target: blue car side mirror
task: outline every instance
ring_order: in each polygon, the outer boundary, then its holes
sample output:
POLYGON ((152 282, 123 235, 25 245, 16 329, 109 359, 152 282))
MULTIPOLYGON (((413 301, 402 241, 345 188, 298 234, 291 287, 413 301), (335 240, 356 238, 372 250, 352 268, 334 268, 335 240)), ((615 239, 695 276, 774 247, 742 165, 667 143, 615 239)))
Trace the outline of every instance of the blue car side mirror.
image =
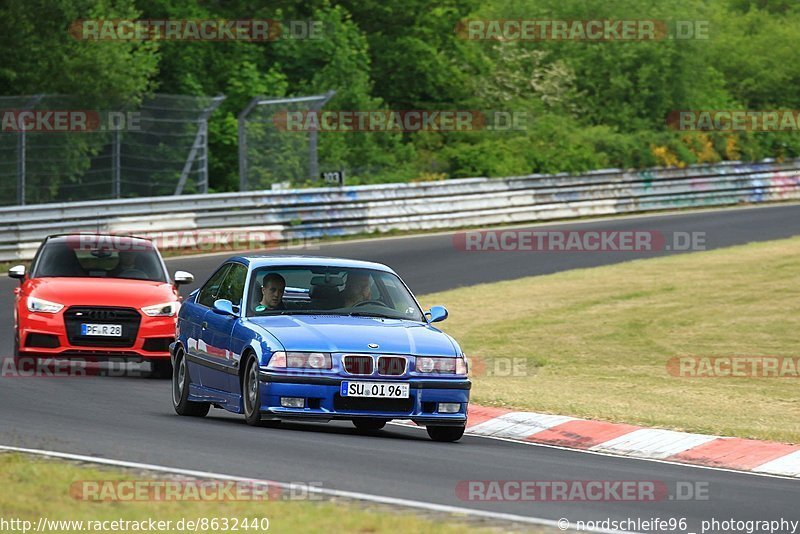
POLYGON ((444 320, 448 318, 448 313, 447 309, 443 306, 433 306, 425 315, 428 317, 428 321, 431 323, 439 322, 444 320))
POLYGON ((230 300, 224 299, 219 299, 214 302, 213 311, 218 314, 235 316, 236 314, 233 309, 233 305, 230 300))

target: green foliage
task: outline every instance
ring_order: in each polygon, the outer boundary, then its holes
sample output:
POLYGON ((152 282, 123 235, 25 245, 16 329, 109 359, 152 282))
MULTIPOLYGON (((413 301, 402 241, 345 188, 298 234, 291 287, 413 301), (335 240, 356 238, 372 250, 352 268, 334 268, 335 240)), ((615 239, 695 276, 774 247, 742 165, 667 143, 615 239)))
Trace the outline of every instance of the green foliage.
MULTIPOLYGON (((275 41, 274 51, 279 62, 286 67, 294 94, 322 94, 332 89, 336 91, 335 97, 325 106, 325 110, 368 111, 386 109, 383 99, 374 96, 373 82, 370 76, 371 63, 368 41, 348 11, 340 6, 327 6, 312 11, 310 18, 321 22, 324 32, 324 39, 295 39, 275 41)), ((391 170, 413 154, 402 143, 401 135, 397 133, 334 132, 319 134, 319 149, 321 165, 327 170, 346 169, 349 183, 375 171, 384 172, 391 170)))
MULTIPOLYGON (((528 119, 520 130, 404 133, 320 133, 319 140, 320 167, 324 170, 345 169, 350 184, 465 177, 584 171, 597 168, 687 164, 725 159, 789 158, 800 155, 797 133, 686 133, 668 129, 665 119, 672 110, 800 109, 800 63, 794 60, 800 37, 800 7, 791 0, 685 0, 588 2, 584 0, 309 0, 305 2, 244 0, 217 2, 196 0, 29 0, 0 3, 0 94, 71 93, 100 108, 120 103, 134 104, 149 92, 227 96, 209 123, 211 188, 220 191, 238 188, 237 115, 253 97, 320 94, 333 89, 337 95, 324 108, 330 110, 470 110, 518 112, 528 119), (266 42, 80 41, 68 35, 70 23, 81 18, 198 19, 202 18, 300 20, 322 21, 322 39, 281 39, 266 42), (466 40, 455 30, 460 21, 474 19, 662 19, 672 31, 677 21, 698 21, 709 26, 709 39, 610 42, 466 40)), ((282 155, 298 167, 303 153, 282 155)), ((77 146, 76 151, 92 151, 93 147, 77 146)))
POLYGON ((153 42, 116 42, 111 46, 79 41, 69 33, 70 24, 79 19, 106 18, 136 18, 141 15, 131 0, 27 0, 23 2, 3 2, 0 6, 0 49, 2 53, 0 64, 0 94, 9 95, 50 93, 75 95, 88 105, 101 108, 136 101, 153 86, 158 72, 157 44, 153 42))

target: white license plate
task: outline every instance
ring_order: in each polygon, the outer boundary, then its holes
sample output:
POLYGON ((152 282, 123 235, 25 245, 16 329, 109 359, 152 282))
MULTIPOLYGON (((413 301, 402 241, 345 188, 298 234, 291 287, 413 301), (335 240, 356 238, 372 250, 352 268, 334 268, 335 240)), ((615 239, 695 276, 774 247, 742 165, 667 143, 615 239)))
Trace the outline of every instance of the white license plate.
POLYGON ((122 325, 106 324, 81 324, 81 336, 122 337, 122 325))
POLYGON ((343 397, 366 397, 389 398, 409 398, 409 383, 358 382, 343 381, 341 384, 340 395, 343 397))

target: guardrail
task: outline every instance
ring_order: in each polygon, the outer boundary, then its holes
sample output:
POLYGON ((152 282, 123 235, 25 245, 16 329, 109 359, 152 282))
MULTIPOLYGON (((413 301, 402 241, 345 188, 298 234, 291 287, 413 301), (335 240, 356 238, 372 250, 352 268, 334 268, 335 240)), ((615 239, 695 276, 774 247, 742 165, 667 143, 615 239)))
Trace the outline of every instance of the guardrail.
MULTIPOLYGON (((66 232, 91 232, 130 233, 160 238, 162 249, 192 247, 191 231, 266 232, 268 241, 294 240, 377 231, 427 229, 529 222, 596 215, 618 214, 687 207, 716 206, 800 199, 800 159, 781 162, 767 161, 756 163, 727 162, 721 164, 628 171, 612 169, 577 175, 536 175, 502 178, 475 178, 404 184, 390 184, 313 189, 157 197, 96 202, 81 202, 0 208, 0 261, 30 260, 43 237, 66 232)), ((224 243, 224 232, 218 232, 216 237, 224 243)))

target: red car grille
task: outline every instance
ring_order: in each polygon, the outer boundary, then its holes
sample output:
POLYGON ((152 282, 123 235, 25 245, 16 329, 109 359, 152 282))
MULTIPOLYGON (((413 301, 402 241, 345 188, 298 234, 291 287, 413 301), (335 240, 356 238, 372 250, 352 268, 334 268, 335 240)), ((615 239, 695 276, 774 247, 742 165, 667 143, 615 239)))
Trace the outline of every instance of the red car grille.
POLYGON ((373 360, 371 356, 362 356, 348 355, 343 358, 344 368, 348 373, 356 375, 371 375, 373 372, 373 360))
POLYGON ((70 344, 74 346, 97 347, 132 347, 136 341, 141 320, 141 315, 133 308, 109 308, 72 306, 64 314, 64 318, 67 336, 70 344), (122 337, 94 337, 81 335, 81 327, 82 323, 101 324, 119 324, 122 328, 122 337))
POLYGON ((386 376, 398 376, 404 374, 406 367, 406 359, 402 357, 378 357, 378 374, 386 376))

